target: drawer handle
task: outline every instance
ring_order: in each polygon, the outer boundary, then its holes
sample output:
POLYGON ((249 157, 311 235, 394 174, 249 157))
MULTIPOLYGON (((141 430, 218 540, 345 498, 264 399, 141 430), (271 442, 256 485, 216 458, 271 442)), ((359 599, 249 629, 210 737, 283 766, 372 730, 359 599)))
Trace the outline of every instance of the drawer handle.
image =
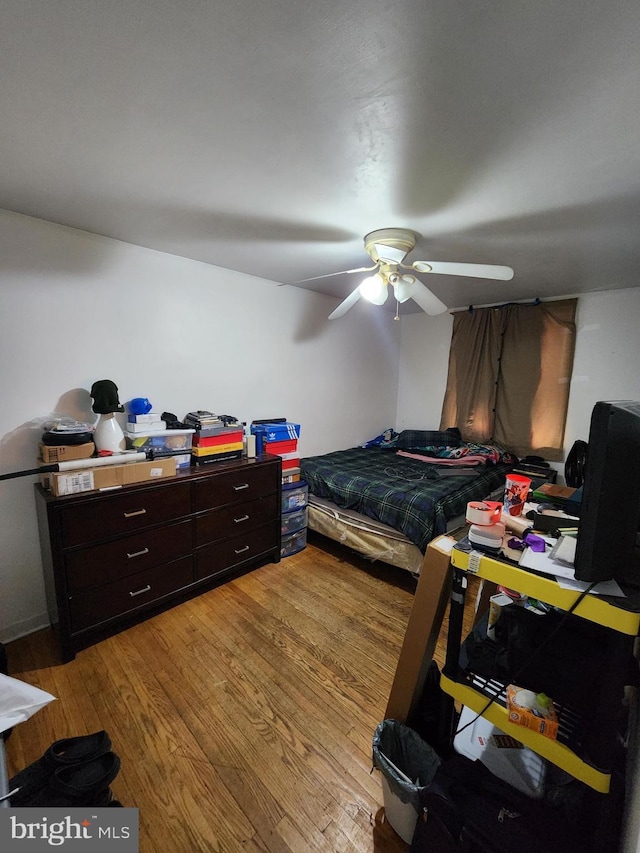
POLYGON ((249 488, 249 484, 248 483, 244 483, 233 487, 235 491, 243 490, 249 488))
POLYGON ((244 522, 248 520, 249 520, 250 515, 246 514, 245 515, 239 518, 234 518, 234 523, 240 523, 244 522))
POLYGON ((147 592, 151 590, 151 586, 149 583, 147 586, 139 590, 135 591, 130 591, 129 593, 130 597, 135 597, 139 595, 147 592))
POLYGON ((249 550, 251 546, 247 545, 240 549, 234 549, 235 554, 238 555, 249 550))
POLYGON ((149 553, 149 549, 150 548, 146 547, 141 550, 137 552, 131 553, 127 552, 127 556, 129 559, 145 555, 149 553))
POLYGON ((144 508, 139 510, 130 512, 125 512, 124 515, 125 518, 130 518, 132 517, 146 514, 146 508, 145 510, 144 508))

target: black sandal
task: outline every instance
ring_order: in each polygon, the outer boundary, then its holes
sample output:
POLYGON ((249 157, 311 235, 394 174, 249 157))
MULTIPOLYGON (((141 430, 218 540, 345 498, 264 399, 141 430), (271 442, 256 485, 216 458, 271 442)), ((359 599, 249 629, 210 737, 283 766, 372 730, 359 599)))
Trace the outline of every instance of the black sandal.
POLYGON ((42 795, 47 799, 41 805, 62 806, 85 805, 106 805, 111 798, 109 786, 118 774, 120 767, 120 759, 114 752, 108 752, 90 761, 57 769, 49 781, 48 789, 42 795))
POLYGON ((106 731, 100 731, 89 735, 66 738, 54 742, 40 758, 14 776, 9 782, 9 790, 19 789, 11 797, 11 806, 25 806, 45 788, 53 774, 57 771, 91 761, 110 751, 111 741, 106 731))

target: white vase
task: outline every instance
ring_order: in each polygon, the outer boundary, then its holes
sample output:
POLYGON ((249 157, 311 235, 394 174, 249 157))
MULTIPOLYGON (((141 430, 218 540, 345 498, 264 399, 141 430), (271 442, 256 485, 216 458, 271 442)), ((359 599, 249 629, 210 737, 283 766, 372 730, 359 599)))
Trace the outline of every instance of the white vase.
POLYGON ((110 451, 116 453, 123 451, 125 448, 125 438, 121 427, 113 413, 101 414, 94 431, 93 440, 98 451, 110 451))

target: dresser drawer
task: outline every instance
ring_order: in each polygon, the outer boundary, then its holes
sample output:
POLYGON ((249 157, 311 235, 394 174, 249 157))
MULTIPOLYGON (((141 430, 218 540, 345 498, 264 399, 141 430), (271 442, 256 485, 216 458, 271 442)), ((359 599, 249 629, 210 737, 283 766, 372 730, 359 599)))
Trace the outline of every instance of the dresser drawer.
POLYGON ((195 521, 196 527, 196 542, 197 546, 239 535, 277 517, 278 511, 279 495, 275 493, 266 497, 236 505, 213 510, 197 517, 195 521))
POLYGON ((280 537, 280 524, 278 520, 261 526, 250 531, 243 535, 238 536, 199 548, 196 552, 196 579, 199 580, 216 574, 239 565, 244 562, 271 551, 279 551, 280 537))
POLYGON ((66 574, 69 593, 74 593, 102 586, 102 585, 176 559, 190 553, 193 547, 193 521, 189 519, 178 523, 140 533, 98 545, 86 547, 74 552, 66 552, 66 574))
POLYGON ((248 466, 194 482, 194 508, 196 512, 208 509, 251 500, 265 496, 277 490, 278 486, 276 474, 272 465, 263 465, 254 467, 248 466))
POLYGON ((127 613, 177 591, 193 583, 193 558, 189 556, 175 562, 159 566, 103 586, 99 591, 92 590, 71 596, 69 606, 71 629, 73 633, 95 626, 114 617, 127 613))
POLYGON ((85 503, 63 507, 60 512, 61 528, 64 548, 110 538, 110 537, 140 530, 147 527, 190 515, 191 509, 191 498, 189 484, 171 482, 169 486, 163 486, 147 489, 133 489, 120 493, 100 496, 85 503))

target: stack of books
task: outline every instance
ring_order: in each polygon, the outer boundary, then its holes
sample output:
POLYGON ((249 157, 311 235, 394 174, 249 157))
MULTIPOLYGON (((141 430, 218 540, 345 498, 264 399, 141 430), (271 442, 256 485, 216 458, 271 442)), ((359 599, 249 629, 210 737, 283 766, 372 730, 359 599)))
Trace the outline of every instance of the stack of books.
POLYGON ((243 428, 241 423, 232 421, 228 418, 221 418, 210 412, 199 411, 190 413, 184 417, 184 423, 193 426, 195 430, 192 440, 191 459, 193 466, 203 466, 211 463, 241 458, 243 450, 243 428))

